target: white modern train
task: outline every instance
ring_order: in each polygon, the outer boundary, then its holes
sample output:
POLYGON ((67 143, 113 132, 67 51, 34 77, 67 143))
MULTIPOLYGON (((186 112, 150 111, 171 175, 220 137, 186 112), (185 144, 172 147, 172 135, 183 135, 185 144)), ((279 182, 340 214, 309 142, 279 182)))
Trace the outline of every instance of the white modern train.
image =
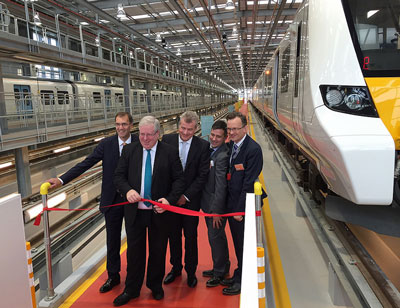
POLYGON ((273 126, 296 148, 309 159, 310 167, 317 170, 329 191, 357 205, 392 205, 394 187, 400 170, 398 157, 400 143, 400 0, 305 0, 297 12, 294 21, 254 87, 252 96, 254 105, 265 121, 273 126))

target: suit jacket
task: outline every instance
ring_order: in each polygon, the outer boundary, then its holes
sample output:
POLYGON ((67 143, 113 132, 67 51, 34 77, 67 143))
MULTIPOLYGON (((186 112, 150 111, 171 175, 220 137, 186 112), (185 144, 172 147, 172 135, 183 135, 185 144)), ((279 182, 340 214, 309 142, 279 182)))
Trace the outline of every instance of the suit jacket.
MULTIPOLYGON (((185 184, 185 188, 183 193, 190 201, 184 207, 194 210, 199 210, 201 203, 201 195, 205 182, 206 182, 209 169, 209 142, 206 141, 194 135, 193 137, 187 158, 184 172, 185 184)), ((179 151, 179 134, 176 133, 172 134, 163 135, 162 141, 163 141, 171 145, 179 151)))
MULTIPOLYGON (((156 154, 154 162, 152 178, 151 195, 153 200, 157 200, 165 197, 172 206, 176 203, 184 191, 184 181, 182 167, 177 150, 165 143, 159 141, 157 147, 156 154)), ((142 167, 143 153, 143 148, 139 141, 128 145, 124 147, 123 151, 114 175, 114 183, 118 191, 124 196, 129 190, 133 189, 140 194, 141 188, 142 167)), ((136 215, 138 203, 125 206, 125 221, 128 226, 132 226, 134 222, 136 215)))
MULTIPOLYGON (((102 188, 101 193, 100 206, 112 205, 117 194, 115 187, 112 180, 114 172, 116 168, 120 156, 119 151, 118 134, 105 138, 99 143, 91 154, 60 177, 64 184, 66 184, 80 175, 100 161, 102 161, 102 167, 103 171, 102 176, 102 188)), ((139 141, 137 135, 131 134, 131 142, 139 141)), ((104 213, 110 209, 108 208, 100 208, 100 211, 104 213)))
MULTIPOLYGON (((250 136, 246 135, 237 157, 231 162, 229 170, 231 174, 231 178, 228 182, 228 197, 227 206, 230 212, 241 212, 245 211, 246 193, 254 193, 254 182, 262 171, 263 161, 263 157, 261 147, 250 136), (243 165, 243 170, 238 170, 241 169, 241 165, 243 165)), ((233 145, 232 140, 229 144, 231 152, 233 145)), ((263 197, 266 197, 265 193, 263 197)))
POLYGON ((221 214, 226 212, 227 179, 227 173, 229 166, 229 150, 228 146, 224 143, 214 152, 210 159, 210 163, 208 179, 204 187, 202 195, 201 204, 201 208, 204 212, 209 213, 216 213, 221 214))

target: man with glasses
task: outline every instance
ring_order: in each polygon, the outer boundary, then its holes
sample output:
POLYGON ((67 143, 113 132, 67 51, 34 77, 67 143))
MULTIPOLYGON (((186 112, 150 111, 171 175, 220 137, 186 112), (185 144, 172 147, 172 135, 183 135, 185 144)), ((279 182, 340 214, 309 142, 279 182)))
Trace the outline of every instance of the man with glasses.
POLYGON ((103 293, 107 292, 120 283, 120 274, 121 262, 120 258, 121 236, 121 232, 124 215, 124 211, 123 206, 104 208, 101 207, 126 201, 125 198, 118 194, 113 184, 112 180, 123 146, 132 142, 138 141, 138 137, 130 133, 133 125, 133 119, 129 112, 118 112, 115 117, 115 125, 117 134, 103 139, 96 147, 93 152, 82 161, 58 178, 52 178, 46 181, 51 184, 51 188, 55 188, 68 183, 102 160, 102 186, 100 204, 100 210, 103 214, 105 218, 107 245, 107 265, 108 279, 101 287, 99 291, 103 293))
MULTIPOLYGON (((246 193, 254 193, 254 182, 262 171, 263 159, 261 147, 247 134, 247 121, 246 116, 238 112, 232 112, 227 115, 227 129, 230 140, 229 145, 230 149, 229 168, 227 176, 228 185, 227 208, 228 212, 245 212, 246 193)), ((237 258, 238 266, 235 270, 232 278, 222 280, 220 284, 228 286, 222 290, 224 295, 233 295, 240 294, 241 288, 242 265, 244 233, 244 216, 235 216, 228 219, 231 232, 234 244, 235 252, 237 258)))
POLYGON ((114 182, 117 189, 131 204, 125 206, 125 224, 127 236, 127 274, 124 291, 113 302, 114 306, 120 306, 139 296, 144 279, 146 263, 146 234, 148 234, 148 246, 147 275, 146 286, 152 291, 152 295, 155 300, 161 300, 164 296, 162 282, 165 272, 165 260, 168 236, 168 230, 171 224, 171 214, 160 207, 149 202, 141 202, 141 198, 157 201, 164 204, 176 204, 183 192, 185 186, 181 164, 177 150, 171 146, 158 140, 160 132, 160 123, 154 116, 144 116, 139 123, 139 142, 126 146, 123 151, 114 176, 114 182))

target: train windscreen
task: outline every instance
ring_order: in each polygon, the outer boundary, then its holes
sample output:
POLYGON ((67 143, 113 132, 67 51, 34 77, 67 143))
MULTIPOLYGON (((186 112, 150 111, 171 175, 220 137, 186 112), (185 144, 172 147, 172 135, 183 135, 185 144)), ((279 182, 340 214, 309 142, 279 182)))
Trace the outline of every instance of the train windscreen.
POLYGON ((358 56, 361 68, 365 76, 400 76, 400 42, 399 38, 400 32, 400 0, 343 0, 343 6, 345 10, 346 16, 358 56))

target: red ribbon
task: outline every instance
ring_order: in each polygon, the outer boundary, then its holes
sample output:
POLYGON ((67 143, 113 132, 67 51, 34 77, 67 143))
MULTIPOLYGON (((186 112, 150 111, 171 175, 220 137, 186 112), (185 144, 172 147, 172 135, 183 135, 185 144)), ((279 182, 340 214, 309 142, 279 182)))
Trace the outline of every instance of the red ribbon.
MULTIPOLYGON (((223 214, 210 214, 202 212, 191 210, 176 206, 168 205, 151 200, 146 199, 142 199, 139 201, 149 202, 162 208, 168 211, 180 214, 189 216, 208 217, 222 217, 241 216, 245 216, 245 212, 239 212, 223 214)), ((55 208, 51 208, 45 207, 36 217, 34 223, 35 226, 39 226, 41 222, 41 217, 44 211, 85 211, 94 209, 96 208, 73 209, 55 208)), ((123 202, 115 204, 111 205, 103 206, 100 208, 105 208, 123 205, 130 204, 132 203, 128 202, 123 202)), ((256 211, 256 216, 260 216, 261 216, 261 211, 256 211)))

